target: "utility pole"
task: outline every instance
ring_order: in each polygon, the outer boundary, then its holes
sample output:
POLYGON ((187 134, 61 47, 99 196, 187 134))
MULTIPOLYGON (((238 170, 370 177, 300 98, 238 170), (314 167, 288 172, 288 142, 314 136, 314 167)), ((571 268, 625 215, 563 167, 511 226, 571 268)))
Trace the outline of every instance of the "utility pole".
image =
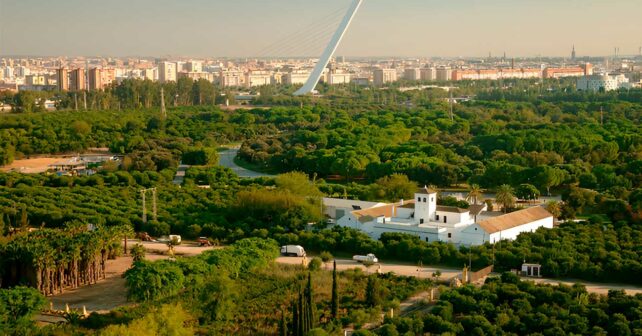
POLYGON ((454 121, 453 110, 453 98, 452 89, 453 88, 449 89, 449 112, 451 121, 454 121))
POLYGON ((165 120, 167 116, 166 111, 164 96, 164 89, 165 88, 161 87, 161 103, 160 101, 161 107, 161 119, 164 120, 165 120))
POLYGON ((140 191, 142 196, 142 219, 143 223, 147 223, 146 206, 146 189, 145 191, 144 189, 140 191))
POLYGON ((603 127, 604 124, 604 118, 603 107, 600 107, 600 122, 603 127))
POLYGON ((152 193, 152 217, 154 221, 157 221, 157 197, 156 188, 150 188, 146 189, 141 189, 140 191, 142 198, 142 219, 143 223, 147 223, 146 202, 146 193, 149 191, 153 192, 152 193))
POLYGON ((156 188, 152 188, 153 202, 153 220, 156 221, 157 221, 157 203, 156 188))

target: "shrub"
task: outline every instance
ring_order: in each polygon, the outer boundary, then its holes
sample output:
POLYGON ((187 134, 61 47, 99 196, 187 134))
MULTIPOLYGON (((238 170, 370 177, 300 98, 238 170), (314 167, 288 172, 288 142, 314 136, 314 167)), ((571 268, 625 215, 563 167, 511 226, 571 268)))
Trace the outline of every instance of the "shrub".
POLYGON ((328 262, 333 259, 333 255, 329 252, 327 251, 322 251, 319 256, 324 263, 328 262))
POLYGON ((308 265, 308 269, 311 271, 316 271, 320 269, 321 269, 322 264, 323 264, 320 258, 315 257, 310 261, 308 265))

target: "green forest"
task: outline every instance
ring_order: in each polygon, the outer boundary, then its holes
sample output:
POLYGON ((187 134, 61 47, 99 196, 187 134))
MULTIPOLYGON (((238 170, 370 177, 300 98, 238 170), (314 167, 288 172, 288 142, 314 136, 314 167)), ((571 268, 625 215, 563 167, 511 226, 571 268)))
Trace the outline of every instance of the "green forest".
MULTIPOLYGON (((228 110, 216 106, 225 92, 198 82, 182 81, 164 89, 169 93, 167 117, 160 114, 157 83, 127 80, 103 92, 90 93, 88 110, 74 106, 73 92, 60 97, 59 112, 40 112, 37 93, 0 97, 20 107, 19 112, 0 116, 0 165, 44 155, 77 153, 104 147, 121 159, 104 165, 91 176, 0 172, 0 329, 10 335, 138 335, 165 327, 169 335, 216 335, 223 334, 336 335, 345 327, 361 328, 412 295, 437 285, 432 281, 386 274, 375 276, 354 270, 331 273, 328 259, 310 269, 274 263, 280 245, 300 244, 310 253, 344 255, 371 253, 386 261, 460 268, 468 263, 476 270, 492 264, 499 273, 519 268, 524 260, 542 264, 545 277, 642 285, 642 90, 601 93, 563 93, 566 81, 545 83, 555 90, 535 90, 529 81, 507 81, 508 88, 499 90, 493 82, 461 83, 456 95, 476 95, 476 99, 449 107, 440 89, 399 92, 396 88, 373 90, 346 87, 322 88, 325 97, 294 98, 265 86, 255 108, 228 110), (562 199, 546 206, 561 222, 557 228, 521 234, 516 240, 470 247, 423 241, 411 235, 385 234, 378 241, 357 230, 329 227, 322 211, 321 196, 380 201, 411 199, 417 187, 426 185, 447 189, 504 194, 525 201, 556 194, 562 199), (38 329, 31 320, 44 306, 48 295, 99 281, 104 275, 104 263, 120 255, 122 237, 133 237, 135 232, 146 232, 155 237, 178 234, 189 241, 203 236, 222 248, 194 257, 151 262, 140 259, 125 275, 131 305, 105 315, 95 314, 86 319, 68 318, 69 324, 38 329), (217 165, 221 149, 240 145, 237 163, 276 176, 242 180, 231 170, 217 165), (158 218, 143 222, 140 189, 157 188, 158 218), (180 163, 191 165, 181 186, 172 183, 180 163)), ((443 334, 480 335, 563 334, 634 335, 641 333, 642 298, 612 291, 607 297, 589 294, 581 287, 534 285, 504 274, 479 287, 467 286, 445 292, 431 312, 386 319, 381 327, 355 334, 400 335, 443 334)), ((469 203, 441 196, 439 204, 468 207, 469 203)), ((517 210, 521 205, 507 201, 499 211, 517 210)))

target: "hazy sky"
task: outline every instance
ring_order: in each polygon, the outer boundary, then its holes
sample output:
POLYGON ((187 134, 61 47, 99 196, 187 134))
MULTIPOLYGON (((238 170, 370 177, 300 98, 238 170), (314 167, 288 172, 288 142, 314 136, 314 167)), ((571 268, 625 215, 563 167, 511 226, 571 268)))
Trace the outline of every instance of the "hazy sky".
MULTIPOLYGON (((315 39, 304 33, 287 41, 284 37, 318 27, 327 29, 343 15, 339 10, 348 6, 351 0, 0 0, 0 55, 15 55, 192 56, 196 57, 273 55, 294 56, 298 53, 319 53, 330 33, 315 39), (326 16, 336 18, 323 21, 326 16)), ((366 0, 336 54, 350 56, 472 56, 501 55, 504 51, 510 56, 569 55, 571 47, 575 43, 578 55, 610 55, 618 45, 621 54, 637 54, 642 42, 642 0, 366 0)))

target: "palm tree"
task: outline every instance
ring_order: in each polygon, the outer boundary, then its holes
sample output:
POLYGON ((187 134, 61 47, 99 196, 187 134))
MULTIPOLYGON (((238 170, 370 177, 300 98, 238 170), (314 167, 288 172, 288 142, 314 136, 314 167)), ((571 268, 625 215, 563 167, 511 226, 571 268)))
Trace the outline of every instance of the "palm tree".
POLYGON ((502 204, 505 214, 509 208, 514 205, 515 201, 514 189, 510 185, 504 184, 497 189, 496 198, 496 203, 502 204))
POLYGON ((475 202, 473 204, 477 205, 478 204, 478 200, 482 198, 483 190, 480 186, 476 184, 471 184, 470 187, 469 192, 466 198, 467 201, 471 201, 475 202))

